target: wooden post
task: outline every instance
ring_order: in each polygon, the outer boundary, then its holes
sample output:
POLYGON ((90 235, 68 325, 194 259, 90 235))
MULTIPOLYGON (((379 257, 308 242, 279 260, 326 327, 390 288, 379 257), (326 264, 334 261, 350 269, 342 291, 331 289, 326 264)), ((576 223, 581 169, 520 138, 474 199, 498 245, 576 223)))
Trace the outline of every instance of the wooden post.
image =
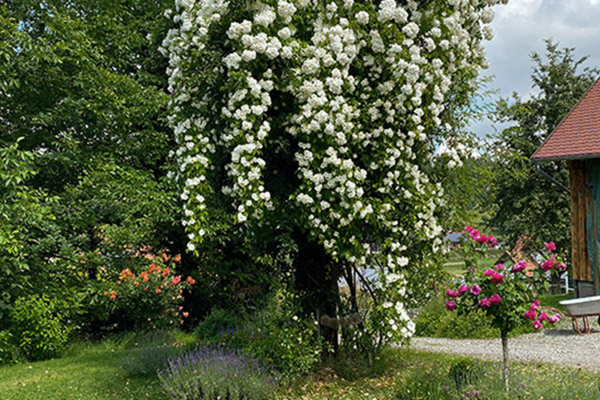
POLYGON ((593 202, 593 238, 594 242, 593 246, 594 252, 594 291, 595 295, 598 295, 598 279, 599 281, 598 272, 599 272, 598 265, 598 235, 597 212, 597 201, 594 197, 593 202))

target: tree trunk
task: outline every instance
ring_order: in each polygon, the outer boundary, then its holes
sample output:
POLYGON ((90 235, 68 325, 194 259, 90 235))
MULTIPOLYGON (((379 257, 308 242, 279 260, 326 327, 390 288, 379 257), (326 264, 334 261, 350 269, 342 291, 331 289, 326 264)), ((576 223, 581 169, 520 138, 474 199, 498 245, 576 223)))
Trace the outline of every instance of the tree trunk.
POLYGON ((335 321, 337 317, 337 309, 339 302, 339 296, 338 281, 341 271, 334 263, 330 255, 325 251, 324 247, 314 240, 309 239, 305 232, 301 232, 298 227, 294 233, 294 240, 298 247, 298 254, 294 261, 296 290, 301 294, 301 305, 304 312, 316 314, 320 319, 320 331, 324 341, 324 348, 323 355, 325 359, 329 359, 337 353, 339 347, 338 338, 338 327, 333 323, 325 325, 321 322, 324 315, 328 321, 335 321))
POLYGON ((508 392, 509 386, 509 362, 508 339, 508 332, 505 330, 501 330, 501 337, 503 357, 503 368, 504 388, 506 392, 508 392))

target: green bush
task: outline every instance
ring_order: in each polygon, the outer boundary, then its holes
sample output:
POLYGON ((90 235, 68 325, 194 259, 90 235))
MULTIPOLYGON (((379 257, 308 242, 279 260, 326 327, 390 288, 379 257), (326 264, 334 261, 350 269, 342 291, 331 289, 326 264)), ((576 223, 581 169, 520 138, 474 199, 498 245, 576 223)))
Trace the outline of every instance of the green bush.
POLYGON ((491 319, 482 312, 477 312, 460 315, 455 312, 450 312, 445 309, 443 297, 435 298, 419 312, 415 320, 416 326, 416 335, 426 337, 463 338, 495 338, 499 336, 498 331, 491 326, 491 319))
POLYGON ((13 364, 18 362, 21 358, 20 351, 16 342, 15 338, 11 332, 7 330, 2 330, 0 333, 0 366, 13 364))
POLYGON ((34 295, 17 299, 11 313, 12 329, 17 339, 19 348, 29 360, 42 360, 55 357, 60 354, 74 329, 73 325, 69 325, 67 320, 68 316, 66 305, 62 302, 44 295, 34 295))
POLYGON ((238 322, 238 318, 230 312, 220 309, 214 309, 196 328, 194 332, 199 341, 203 341, 214 342, 216 338, 218 342, 220 336, 225 335, 233 335, 237 330, 238 322))

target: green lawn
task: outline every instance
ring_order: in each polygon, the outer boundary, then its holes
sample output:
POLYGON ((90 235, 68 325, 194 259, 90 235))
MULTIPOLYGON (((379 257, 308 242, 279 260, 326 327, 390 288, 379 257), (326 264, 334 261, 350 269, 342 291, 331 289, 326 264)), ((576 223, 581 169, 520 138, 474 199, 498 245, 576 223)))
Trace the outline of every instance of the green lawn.
MULTIPOLYGON (((347 362, 343 365, 337 364, 283 387, 277 397, 278 400, 326 400, 459 399, 465 390, 480 390, 485 396, 481 399, 495 399, 499 389, 500 370, 497 363, 465 360, 459 357, 413 351, 409 349, 388 349, 370 368, 364 363, 347 362), (477 375, 459 390, 452 372, 458 364, 463 369, 466 362, 467 367, 474 364, 477 375), (448 390, 452 397, 446 397, 444 390, 448 390)), ((155 374, 144 378, 130 379, 120 365, 132 353, 122 343, 111 342, 78 347, 61 359, 32 363, 26 363, 0 369, 0 400, 44 400, 164 399, 155 374)), ((598 378, 594 373, 548 365, 514 363, 512 378, 515 384, 515 396, 510 398, 562 399, 570 393, 572 398, 595 398, 598 378), (593 397, 585 397, 585 393, 592 393, 593 397)))

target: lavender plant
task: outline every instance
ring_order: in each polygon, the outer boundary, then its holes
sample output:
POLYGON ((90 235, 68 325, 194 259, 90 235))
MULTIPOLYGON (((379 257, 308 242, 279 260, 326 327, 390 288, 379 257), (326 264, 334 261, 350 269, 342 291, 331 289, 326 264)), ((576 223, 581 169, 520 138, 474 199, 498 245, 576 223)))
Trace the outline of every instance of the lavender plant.
POLYGON ((170 360, 167 369, 158 372, 158 376, 167 397, 174 400, 209 400, 217 399, 240 400, 255 400, 272 399, 278 384, 279 378, 272 370, 264 365, 258 360, 239 351, 221 347, 203 346, 170 360))

